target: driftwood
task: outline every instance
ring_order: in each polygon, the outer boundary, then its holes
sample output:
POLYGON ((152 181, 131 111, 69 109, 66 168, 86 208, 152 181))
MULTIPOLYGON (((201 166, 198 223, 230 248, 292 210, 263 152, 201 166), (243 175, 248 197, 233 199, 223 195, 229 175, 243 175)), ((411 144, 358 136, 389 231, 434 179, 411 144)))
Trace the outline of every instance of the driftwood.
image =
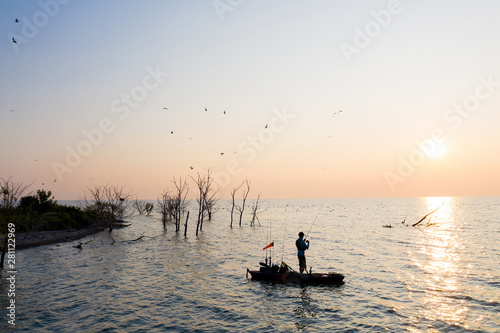
POLYGON ((82 245, 88 244, 89 243, 95 240, 95 236, 94 239, 92 239, 84 243, 80 242, 79 243, 78 245, 72 246, 75 248, 82 249, 82 245))
POLYGON ((444 203, 444 201, 441 205, 434 210, 427 214, 421 219, 417 222, 412 225, 414 227, 418 225, 419 224, 430 215, 437 211, 444 203))
POLYGON ((144 234, 142 234, 142 235, 135 239, 131 240, 125 240, 121 242, 128 242, 141 240, 144 236, 144 234))
MULTIPOLYGON (((144 238, 151 238, 153 239, 157 237, 156 235, 156 237, 146 236, 143 233, 142 235, 135 239, 129 240, 125 240, 121 242, 132 242, 140 240, 144 238)), ((114 240, 113 238, 113 242, 114 244, 114 240)))

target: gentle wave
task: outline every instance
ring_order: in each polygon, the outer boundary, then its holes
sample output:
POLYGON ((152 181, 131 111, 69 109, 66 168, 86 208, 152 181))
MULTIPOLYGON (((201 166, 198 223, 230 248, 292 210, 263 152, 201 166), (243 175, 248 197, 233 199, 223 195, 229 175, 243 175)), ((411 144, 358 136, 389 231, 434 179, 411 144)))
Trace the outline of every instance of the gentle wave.
MULTIPOLYGON (((497 238, 500 212, 497 198, 451 198, 433 217, 431 226, 407 227, 409 223, 417 221, 441 202, 423 198, 399 199, 273 200, 263 201, 266 211, 260 218, 262 226, 250 227, 246 217, 244 226, 229 228, 228 202, 220 201, 221 208, 213 221, 206 222, 199 237, 194 236, 194 221, 190 220, 187 238, 173 233, 172 226, 165 234, 157 217, 135 216, 130 227, 89 237, 92 241, 79 250, 72 247, 75 243, 65 243, 18 251, 17 310, 16 331, 27 332, 73 331, 78 332, 298 332, 399 332, 403 331, 500 332, 500 300, 498 257, 500 249, 497 238), (272 239, 275 243, 272 254, 274 262, 285 261, 295 268, 297 264, 295 241, 298 231, 309 232, 311 246, 306 259, 314 271, 336 271, 345 274, 345 284, 341 286, 313 286, 279 285, 248 280, 245 276, 247 268, 257 268, 266 252, 261 249, 272 239), (131 241, 141 235, 149 236, 137 241, 131 241), (382 228, 389 223, 393 228, 382 228)), ((6 291, 6 273, 2 272, 2 293, 6 291)), ((1 322, 1 330, 9 329, 7 322, 1 322)), ((2 298, 0 306, 7 307, 6 298, 2 298)))

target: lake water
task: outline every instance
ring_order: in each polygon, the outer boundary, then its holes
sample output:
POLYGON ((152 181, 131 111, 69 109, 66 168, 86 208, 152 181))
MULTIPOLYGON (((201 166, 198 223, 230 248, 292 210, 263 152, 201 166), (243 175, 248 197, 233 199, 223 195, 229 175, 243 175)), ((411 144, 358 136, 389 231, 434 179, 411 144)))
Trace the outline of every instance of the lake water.
MULTIPOLYGON (((261 226, 249 227, 250 216, 245 214, 242 227, 229 228, 229 201, 220 201, 218 211, 212 221, 206 222, 200 235, 196 238, 194 218, 190 218, 187 237, 176 235, 172 225, 164 234, 161 222, 154 216, 134 216, 131 227, 98 234, 80 250, 73 247, 78 241, 17 251, 16 302, 16 331, 25 332, 405 332, 500 332, 500 197, 483 198, 434 198, 279 200, 262 201, 261 226), (310 228, 310 248, 306 253, 309 266, 316 272, 339 272, 345 274, 345 284, 338 286, 315 286, 281 285, 247 280, 246 269, 256 268, 267 252, 262 250, 271 238, 276 243, 272 255, 276 263, 282 259, 294 268, 298 268, 294 241, 299 231, 307 233, 310 228), (419 220, 444 202, 441 207, 417 227, 406 226, 419 220), (147 236, 137 241, 131 241, 142 235, 147 236)), ((7 274, 3 270, 1 282, 2 332, 12 328, 7 322, 7 274)))

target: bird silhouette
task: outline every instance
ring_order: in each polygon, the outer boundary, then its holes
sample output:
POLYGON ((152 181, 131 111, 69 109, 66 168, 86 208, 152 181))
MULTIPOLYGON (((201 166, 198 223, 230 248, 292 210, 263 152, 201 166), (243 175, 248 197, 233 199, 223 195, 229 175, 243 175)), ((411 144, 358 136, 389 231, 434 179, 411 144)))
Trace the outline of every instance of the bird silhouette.
POLYGON ((56 182, 58 180, 56 179, 55 178, 53 182, 56 182))
POLYGON ((194 169, 191 165, 190 168, 192 171, 194 169))
POLYGON ((205 106, 205 111, 208 111, 206 107, 205 106))
POLYGON ((17 44, 17 42, 14 38, 13 36, 12 38, 12 42, 17 44))
POLYGON ((16 18, 15 21, 16 23, 20 21, 16 18))
POLYGON ((341 109, 340 111, 336 112, 332 115, 332 117, 336 114, 343 112, 341 109))
POLYGON ((11 109, 10 112, 15 112, 15 110, 11 109))
POLYGON ((168 108, 167 107, 163 107, 163 109, 168 110, 168 108))
POLYGON ((269 124, 266 124, 265 129, 267 129, 268 125, 269 124))
POLYGON ((223 114, 226 114, 226 111, 223 111, 223 114))
POLYGON ((225 154, 223 153, 222 151, 221 156, 225 154))
POLYGON ((171 135, 172 134, 175 132, 171 131, 171 135))

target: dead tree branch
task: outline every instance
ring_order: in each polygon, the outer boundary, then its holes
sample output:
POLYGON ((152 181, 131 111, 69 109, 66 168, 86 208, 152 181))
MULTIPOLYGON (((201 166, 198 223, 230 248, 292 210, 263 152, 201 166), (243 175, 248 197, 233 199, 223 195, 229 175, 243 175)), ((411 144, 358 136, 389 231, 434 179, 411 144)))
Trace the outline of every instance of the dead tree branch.
POLYGON ((234 188, 231 192, 232 201, 231 214, 231 219, 230 226, 232 229, 233 221, 233 215, 235 207, 235 195, 238 190, 243 186, 244 182, 242 182, 238 187, 234 188))
POLYGON ((246 184, 246 191, 243 192, 242 203, 242 205, 240 206, 236 206, 236 209, 239 213, 240 214, 239 219, 239 226, 241 227, 242 222, 242 218, 245 207, 246 202, 250 189, 250 181, 247 179, 242 183, 245 184, 246 184))
POLYGON ((441 205, 434 210, 427 214, 421 219, 417 222, 412 225, 412 227, 414 227, 421 223, 424 220, 430 215, 437 211, 442 205, 443 207, 444 201, 441 205))

